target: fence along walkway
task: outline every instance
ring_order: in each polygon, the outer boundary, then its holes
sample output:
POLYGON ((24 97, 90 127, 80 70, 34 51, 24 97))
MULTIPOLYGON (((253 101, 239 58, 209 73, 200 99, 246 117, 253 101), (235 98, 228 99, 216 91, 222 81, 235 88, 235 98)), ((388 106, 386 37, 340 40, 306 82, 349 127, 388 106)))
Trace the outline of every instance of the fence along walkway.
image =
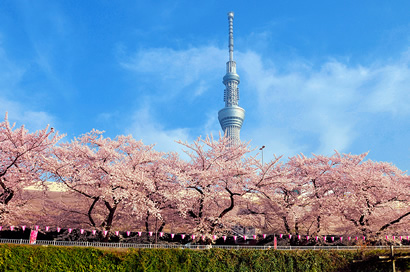
MULTIPOLYGON (((66 241, 37 240, 35 245, 69 246, 92 247, 117 248, 132 248, 151 249, 160 248, 197 249, 201 250, 214 248, 225 249, 246 249, 265 250, 274 249, 274 246, 258 246, 236 245, 206 245, 184 244, 186 245, 178 244, 145 244, 123 243, 101 242, 66 241)), ((365 246, 367 247, 359 246, 277 246, 277 250, 350 250, 369 249, 367 250, 376 249, 390 249, 390 246, 365 246)), ((0 243, 15 244, 29 244, 29 240, 23 239, 0 239, 0 243)), ((410 246, 395 246, 396 249, 401 249, 410 250, 410 246)))

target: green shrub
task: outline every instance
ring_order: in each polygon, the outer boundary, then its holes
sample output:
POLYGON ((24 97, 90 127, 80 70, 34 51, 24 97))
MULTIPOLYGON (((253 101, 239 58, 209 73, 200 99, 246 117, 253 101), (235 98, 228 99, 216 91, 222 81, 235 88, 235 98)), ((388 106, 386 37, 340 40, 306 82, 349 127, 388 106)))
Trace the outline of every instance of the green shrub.
MULTIPOLYGON (((126 251, 104 250, 94 248, 17 245, 2 244, 0 248, 0 271, 147 271, 275 271, 373 271, 390 271, 391 264, 378 264, 378 255, 388 255, 386 251, 340 251, 326 250, 314 251, 308 250, 298 251, 262 250, 228 250, 220 249, 200 250, 178 249, 130 249, 126 251), (360 260, 354 264, 353 260, 360 260)), ((397 267, 403 271, 410 268, 410 260, 406 262, 397 262, 397 267)))

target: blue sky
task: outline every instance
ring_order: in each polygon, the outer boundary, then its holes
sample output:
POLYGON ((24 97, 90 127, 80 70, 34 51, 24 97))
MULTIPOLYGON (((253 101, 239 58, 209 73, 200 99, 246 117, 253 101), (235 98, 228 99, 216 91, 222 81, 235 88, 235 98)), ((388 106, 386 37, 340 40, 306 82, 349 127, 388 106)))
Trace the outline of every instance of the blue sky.
POLYGON ((216 114, 224 105, 222 80, 228 55, 228 11, 235 12, 234 27, 235 57, 240 78, 240 106, 246 110, 246 118, 241 133, 242 140, 250 141, 253 148, 265 145, 265 161, 274 155, 292 156, 299 153, 331 155, 336 148, 339 152, 357 154, 370 151, 368 159, 392 162, 403 170, 410 170, 410 22, 408 1, 260 1, 256 3, 247 1, 25 1, 4 0, 0 2, 0 114, 9 113, 9 119, 18 125, 25 124, 31 131, 50 124, 71 139, 94 128, 106 131, 106 136, 113 137, 120 134, 130 134, 148 144, 157 144, 157 150, 180 152, 180 147, 174 140, 192 141, 200 135, 218 135, 220 128, 216 114))

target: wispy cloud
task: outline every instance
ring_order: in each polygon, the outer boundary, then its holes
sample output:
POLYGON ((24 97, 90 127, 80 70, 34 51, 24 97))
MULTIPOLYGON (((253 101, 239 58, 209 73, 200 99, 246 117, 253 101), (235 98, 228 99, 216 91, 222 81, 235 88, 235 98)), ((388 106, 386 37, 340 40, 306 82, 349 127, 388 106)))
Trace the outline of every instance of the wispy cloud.
POLYGON ((178 140, 186 141, 190 141, 194 140, 190 137, 189 128, 182 128, 166 129, 163 124, 157 122, 150 111, 151 111, 149 104, 144 104, 146 105, 134 113, 133 117, 133 121, 131 125, 126 129, 126 134, 130 134, 137 140, 141 139, 145 144, 154 144, 156 149, 156 150, 166 152, 174 151, 181 152, 181 145, 175 142, 178 140))
POLYGON ((219 79, 224 70, 223 64, 225 60, 226 51, 213 46, 203 46, 205 47, 191 48, 184 50, 177 50, 169 48, 156 48, 141 50, 130 56, 125 57, 121 62, 122 67, 133 71, 142 76, 149 76, 149 80, 155 92, 161 92, 162 98, 168 99, 173 96, 180 95, 191 98, 204 95, 209 88, 214 84, 214 80, 219 79), (184 94, 182 93, 188 87, 192 90, 188 93, 184 94))
POLYGON ((0 120, 3 120, 6 112, 8 112, 9 123, 14 123, 15 121, 17 126, 23 125, 31 131, 35 131, 40 129, 44 129, 48 125, 56 125, 55 117, 44 111, 39 111, 31 110, 28 105, 24 105, 18 102, 8 100, 0 97, 0 120))
POLYGON ((28 103, 18 101, 18 98, 21 92, 20 87, 20 83, 25 72, 25 69, 15 64, 7 55, 4 49, 0 47, 0 120, 3 120, 7 111, 8 113, 9 121, 13 123, 14 122, 19 126, 24 124, 28 129, 35 131, 35 130, 42 129, 49 124, 55 124, 55 118, 47 112, 35 109, 28 103))
POLYGON ((1 46, 2 42, 2 37, 0 32, 0 93, 3 98, 6 95, 11 95, 16 87, 20 81, 25 71, 25 69, 13 63, 8 57, 5 51, 1 46))
POLYGON ((301 152, 312 152, 324 154, 329 154, 335 149, 346 152, 359 134, 366 134, 370 130, 377 130, 377 127, 368 127, 365 121, 377 113, 398 114, 408 116, 410 112, 410 61, 404 57, 394 63, 377 63, 366 66, 353 66, 338 60, 333 59, 321 64, 317 67, 305 62, 281 63, 273 64, 274 62, 254 52, 246 52, 238 56, 238 61, 245 73, 242 77, 246 85, 245 89, 251 89, 258 101, 254 108, 253 114, 257 115, 257 119, 251 117, 253 122, 244 125, 248 127, 247 132, 261 144, 270 143, 272 138, 282 138, 281 147, 272 146, 282 151, 288 150, 292 153, 297 149, 301 152), (298 133, 305 135, 305 139, 298 137, 298 133), (280 131, 281 137, 274 135, 280 131), (316 140, 309 139, 310 135, 316 140), (265 128, 272 127, 270 131, 265 128))
POLYGON ((225 71, 224 66, 227 56, 227 50, 222 50, 213 46, 204 46, 197 48, 190 48, 183 50, 178 50, 167 48, 154 48, 141 50, 128 57, 122 57, 120 64, 123 68, 133 72, 138 79, 139 95, 145 99, 135 116, 131 130, 140 132, 142 138, 155 139, 158 143, 158 147, 165 147, 168 151, 172 147, 179 148, 179 145, 173 144, 174 140, 183 140, 194 139, 199 136, 217 132, 219 124, 216 115, 217 110, 223 106, 223 86, 221 82, 225 71), (192 115, 198 116, 195 120, 195 124, 191 125, 183 122, 182 119, 191 119, 192 115), (172 120, 180 120, 172 129, 168 129, 172 120), (157 115, 163 115, 166 120, 162 120, 157 115), (218 101, 219 105, 212 101, 218 101))

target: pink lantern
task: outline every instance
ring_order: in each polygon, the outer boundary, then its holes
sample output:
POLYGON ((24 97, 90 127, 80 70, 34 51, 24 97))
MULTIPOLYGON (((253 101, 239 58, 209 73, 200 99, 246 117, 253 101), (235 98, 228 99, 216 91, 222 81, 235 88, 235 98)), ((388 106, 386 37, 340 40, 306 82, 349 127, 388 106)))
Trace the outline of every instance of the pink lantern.
POLYGON ((365 240, 365 236, 363 236, 363 240, 365 240))
POLYGON ((173 239, 175 234, 172 233, 171 236, 172 240, 173 239))
POLYGON ((323 237, 324 241, 326 241, 326 236, 323 237))
POLYGON ((35 227, 36 232, 37 230, 38 232, 39 227, 37 224, 35 227))
POLYGON ((24 230, 25 232, 26 227, 24 224, 22 227, 23 232, 24 230))
POLYGON ((235 242, 237 240, 237 236, 233 236, 235 242))
POLYGON ((348 240, 351 241, 351 237, 349 235, 348 240))
POLYGON ((331 240, 334 241, 334 237, 332 235, 331 240))
POLYGON ((223 235, 223 239, 225 242, 227 237, 225 235, 224 237, 223 235))
POLYGON ((213 237, 213 240, 216 240, 216 235, 211 236, 213 237))
POLYGON ((0 226, 0 232, 2 230, 2 226, 0 226))
POLYGON ((290 233, 289 235, 289 239, 291 239, 292 235, 290 233))
POLYGON ((152 230, 150 233, 149 231, 149 236, 152 236, 153 234, 152 230))
POLYGON ((84 233, 84 229, 80 229, 80 233, 83 234, 84 233))
POLYGON ((196 235, 195 237, 194 233, 191 237, 192 237, 192 240, 195 240, 196 235))
POLYGON ((356 235, 356 240, 358 240, 358 237, 356 235))
POLYGON ((108 232, 106 229, 104 232, 104 236, 105 236, 109 233, 108 232))
POLYGON ((10 226, 10 230, 13 231, 14 231, 14 226, 10 226))
POLYGON ((49 231, 49 226, 46 226, 46 231, 49 231))
POLYGON ((263 234, 263 238, 265 239, 266 238, 266 234, 263 234))
POLYGON ((72 228, 69 228, 68 231, 70 234, 72 232, 72 228))
POLYGON ((186 235, 184 233, 183 235, 182 233, 181 238, 184 239, 186 235))
POLYGON ((253 238, 255 241, 257 236, 255 234, 254 236, 253 234, 253 238))
POLYGON ((130 236, 130 231, 127 231, 127 236, 130 236))
POLYGON ((280 234, 280 238, 284 237, 283 236, 283 234, 280 234))
POLYGON ((298 234, 298 240, 302 239, 301 238, 300 234, 299 236, 298 234))
POLYGON ((119 231, 115 231, 115 235, 118 236, 119 236, 119 231))
POLYGON ((141 236, 142 232, 138 232, 138 236, 141 236))
MULTIPOLYGON (((409 240, 409 236, 407 236, 407 240, 409 240)), ((0 232, 1 230, 1 225, 0 227, 0 232)))
POLYGON ((392 236, 393 240, 395 240, 395 236, 392 236))
POLYGON ((57 227, 57 232, 60 232, 61 230, 61 228, 59 227, 57 227))
POLYGON ((243 239, 246 240, 247 238, 247 236, 245 235, 243 235, 243 239))
POLYGON ((306 240, 309 240, 309 236, 306 236, 306 240))
POLYGON ((92 230, 92 234, 95 235, 96 234, 96 230, 92 230))
POLYGON ((160 232, 160 237, 163 237, 163 232, 160 232))
POLYGON ((315 240, 318 241, 318 236, 317 237, 316 235, 315 240))
POLYGON ((340 241, 344 240, 343 239, 343 237, 340 237, 340 241))
POLYGON ((400 236, 400 241, 402 241, 402 236, 400 236))

